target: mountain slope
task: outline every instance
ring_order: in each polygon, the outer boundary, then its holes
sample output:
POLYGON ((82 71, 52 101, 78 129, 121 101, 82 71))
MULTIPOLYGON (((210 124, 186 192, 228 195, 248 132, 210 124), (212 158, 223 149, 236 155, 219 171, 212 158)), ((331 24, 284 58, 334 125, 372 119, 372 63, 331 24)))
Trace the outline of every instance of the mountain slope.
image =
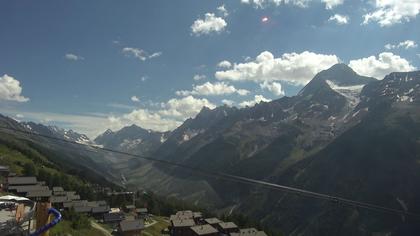
MULTIPOLYGON (((280 174, 293 164, 320 150, 345 130, 359 122, 358 117, 349 117, 350 112, 356 105, 340 92, 333 89, 326 81, 331 81, 340 86, 357 86, 362 87, 367 83, 375 82, 374 79, 358 75, 347 66, 340 64, 318 74, 302 91, 298 96, 286 97, 267 103, 263 102, 252 107, 240 109, 223 106, 212 110, 204 109, 193 119, 188 120, 171 134, 166 142, 161 145, 154 154, 155 157, 183 163, 201 168, 229 173, 233 173, 256 178, 269 178, 280 174)), ((174 182, 194 181, 188 173, 181 169, 155 164, 147 164, 129 171, 129 183, 154 188, 164 194, 176 194, 183 192, 181 184, 174 182)), ((224 185, 207 178, 197 180, 198 185, 202 184, 202 188, 198 188, 193 192, 180 196, 188 198, 196 192, 207 192, 211 195, 216 195, 214 202, 221 202, 233 204, 232 199, 241 198, 242 190, 236 192, 232 187, 228 194, 216 194, 228 189, 224 185)))
MULTIPOLYGON (((420 71, 410 73, 394 73, 388 76, 384 80, 371 83, 363 90, 360 108, 368 110, 361 122, 341 135, 321 151, 289 168, 285 173, 276 177, 275 182, 370 203, 413 212, 420 212, 420 191, 418 187, 420 180, 420 71), (409 93, 410 99, 400 99, 402 95, 409 93)), ((355 208, 346 208, 339 205, 273 192, 264 192, 263 196, 252 196, 245 200, 240 209, 254 215, 258 215, 261 210, 272 213, 264 216, 266 224, 275 225, 291 235, 371 235, 375 233, 398 235, 415 235, 420 229, 417 219, 405 218, 399 216, 372 212, 355 208)))
MULTIPOLYGON (((32 150, 35 150, 42 155, 47 157, 58 167, 64 170, 80 176, 83 178, 91 178, 100 181, 119 182, 119 175, 115 176, 111 168, 104 158, 106 154, 90 147, 53 140, 38 136, 32 135, 1 129, 0 143, 18 150, 22 145, 27 146, 32 150)), ((50 127, 39 124, 31 123, 20 123, 8 117, 0 115, 0 127, 8 127, 26 132, 31 132, 71 141, 87 141, 83 138, 86 136, 54 127, 50 127), (70 135, 65 138, 64 136, 66 133, 70 135)))
POLYGON ((144 129, 135 125, 123 128, 115 132, 108 130, 101 135, 94 139, 95 143, 103 146, 107 148, 133 153, 140 155, 148 155, 156 150, 167 138, 170 132, 158 132, 144 129))

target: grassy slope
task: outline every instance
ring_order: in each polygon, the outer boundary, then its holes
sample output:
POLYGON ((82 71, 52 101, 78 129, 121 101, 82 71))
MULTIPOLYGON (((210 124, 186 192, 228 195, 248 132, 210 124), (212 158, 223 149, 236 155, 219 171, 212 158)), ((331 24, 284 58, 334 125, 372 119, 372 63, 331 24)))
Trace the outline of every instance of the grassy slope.
POLYGON ((71 226, 71 222, 64 220, 57 225, 52 229, 50 231, 50 235, 53 236, 65 236, 69 235, 76 236, 88 236, 92 235, 99 236, 107 236, 102 231, 97 229, 93 227, 91 227, 88 229, 73 229, 71 226))

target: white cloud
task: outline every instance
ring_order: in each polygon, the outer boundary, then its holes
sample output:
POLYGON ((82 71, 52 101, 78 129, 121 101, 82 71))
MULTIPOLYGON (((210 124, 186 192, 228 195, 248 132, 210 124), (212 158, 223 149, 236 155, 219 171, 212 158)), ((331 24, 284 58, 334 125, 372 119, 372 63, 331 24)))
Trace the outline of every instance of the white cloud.
POLYGON ((65 59, 76 61, 80 60, 84 60, 85 59, 81 56, 76 55, 71 53, 67 53, 66 55, 65 53, 65 59))
POLYGON ((224 3, 223 5, 219 6, 217 9, 219 13, 220 14, 224 17, 227 17, 229 14, 226 8, 225 7, 224 3))
POLYGON ((132 96, 131 99, 131 101, 136 102, 140 102, 140 99, 136 96, 132 96))
POLYGON ((349 17, 345 15, 336 14, 332 16, 328 19, 328 21, 332 21, 339 25, 341 25, 348 24, 349 22, 349 17))
POLYGON ((164 108, 157 112, 162 115, 174 118, 178 118, 183 120, 194 116, 205 106, 211 109, 215 108, 216 106, 204 98, 201 99, 195 98, 192 96, 188 96, 183 98, 179 99, 174 98, 169 100, 166 104, 162 104, 164 108))
POLYGON ((2 75, 4 76, 0 76, 0 102, 1 100, 12 101, 21 102, 25 102, 29 101, 29 98, 24 97, 21 93, 22 93, 22 88, 19 81, 10 76, 6 74, 2 75))
POLYGON ((284 90, 282 88, 281 84, 277 82, 274 82, 270 83, 266 81, 264 81, 264 82, 260 84, 261 89, 266 89, 274 94, 274 95, 279 96, 284 96, 285 94, 284 90))
POLYGON ((405 49, 417 48, 418 46, 416 42, 411 40, 407 40, 402 42, 401 42, 397 44, 386 44, 384 47, 389 50, 394 49, 404 48, 405 49))
POLYGON ((197 81, 201 80, 206 79, 206 75, 203 75, 197 74, 193 76, 193 80, 197 81))
POLYGON ((126 55, 127 56, 131 56, 136 58, 142 61, 147 61, 145 60, 149 59, 161 56, 162 54, 162 52, 157 52, 150 54, 144 50, 143 49, 128 47, 126 47, 122 49, 122 53, 126 55))
POLYGON ((254 98, 254 100, 244 101, 240 103, 239 104, 240 107, 251 107, 261 102, 268 102, 272 100, 266 98, 261 95, 255 95, 254 98))
POLYGON ((244 89, 238 89, 233 86, 228 84, 224 82, 218 82, 214 83, 206 82, 206 83, 199 85, 197 85, 193 86, 193 90, 191 91, 182 90, 180 91, 175 91, 178 96, 199 95, 203 95, 207 96, 214 95, 224 95, 236 93, 239 95, 246 95, 250 92, 249 91, 244 89))
POLYGON ((228 69, 228 68, 232 67, 232 65, 229 61, 225 60, 222 60, 224 61, 219 62, 217 66, 220 68, 224 68, 228 69))
POLYGON ((214 32, 217 33, 224 31, 227 25, 226 21, 221 17, 217 17, 214 13, 206 13, 204 19, 198 18, 200 19, 195 20, 191 27, 192 33, 197 36, 209 34, 214 32))
POLYGON ((293 84, 304 85, 310 81, 314 76, 317 73, 330 67, 335 64, 339 63, 339 58, 334 55, 317 54, 315 53, 306 51, 301 53, 286 53, 276 59, 271 52, 265 51, 258 55, 255 60, 237 64, 235 63, 231 69, 223 71, 218 71, 215 73, 215 77, 220 80, 245 81, 263 82, 264 81, 285 81, 293 84))
POLYGON ((223 99, 222 102, 223 104, 228 106, 232 106, 236 103, 234 101, 226 99, 223 99))
MULTIPOLYGON (((112 130, 121 128, 128 125, 135 124, 141 127, 158 131, 165 131, 175 129, 187 119, 193 117, 205 106, 213 110, 216 106, 206 99, 199 99, 192 96, 188 96, 178 99, 179 98, 174 98, 159 104, 150 104, 149 108, 134 109, 130 112, 118 115, 107 115, 106 123, 112 130)), ((104 130, 109 127, 103 127, 102 130, 104 130)))
POLYGON ((326 6, 326 9, 332 10, 331 9, 335 8, 335 7, 343 4, 344 0, 322 0, 322 2, 324 2, 326 6))
POLYGON ((49 125, 60 125, 64 128, 69 128, 81 133, 87 134, 90 138, 94 138, 108 128, 112 130, 117 130, 128 125, 135 124, 144 128, 159 131, 165 131, 175 129, 185 121, 185 119, 195 116, 204 106, 214 109, 215 105, 210 102, 206 99, 197 99, 191 96, 178 99, 172 99, 153 108, 147 109, 134 109, 129 112, 121 114, 107 114, 97 113, 78 115, 56 113, 44 112, 30 112, 11 110, 2 110, 3 113, 13 116, 18 113, 25 117, 25 119, 48 124, 49 125))
POLYGON ((144 82, 148 80, 150 78, 147 76, 142 76, 141 79, 142 82, 144 82))
POLYGON ((375 8, 373 12, 370 12, 364 15, 364 20, 363 24, 367 24, 372 21, 378 23, 382 27, 386 26, 390 26, 398 23, 407 22, 414 18, 419 14, 420 10, 420 0, 376 0, 374 6, 375 8))
POLYGON ((241 0, 241 3, 247 4, 251 4, 252 5, 256 8, 264 8, 268 5, 273 4, 271 5, 279 6, 283 4, 289 4, 294 5, 299 7, 303 7, 303 8, 308 6, 308 3, 312 0, 241 0))
POLYGON ((116 124, 120 123, 120 126, 126 126, 130 124, 135 124, 143 128, 150 129, 158 131, 165 131, 173 129, 179 126, 182 122, 172 119, 163 117, 159 114, 155 112, 145 109, 138 109, 133 111, 118 118, 114 117, 116 124))
POLYGON ((355 60, 350 61, 349 65, 353 70, 362 75, 374 77, 378 79, 383 79, 385 75, 386 75, 392 72, 402 72, 411 71, 416 69, 410 62, 403 58, 399 56, 389 52, 382 52, 378 57, 372 56, 355 60))
POLYGON ((162 52, 154 52, 156 53, 152 53, 149 57, 149 58, 153 58, 158 57, 162 55, 162 52))

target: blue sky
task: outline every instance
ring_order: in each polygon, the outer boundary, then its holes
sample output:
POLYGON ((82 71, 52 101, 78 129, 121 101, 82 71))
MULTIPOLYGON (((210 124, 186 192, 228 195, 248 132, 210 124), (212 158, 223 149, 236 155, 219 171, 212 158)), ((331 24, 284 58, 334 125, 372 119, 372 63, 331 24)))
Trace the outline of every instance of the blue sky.
POLYGON ((21 120, 30 120, 70 128, 93 137, 108 128, 115 129, 134 123, 143 127, 158 130, 173 129, 187 118, 195 115, 203 105, 211 107, 227 104, 240 107, 295 94, 319 71, 339 62, 348 64, 359 73, 380 79, 389 72, 420 69, 420 50, 417 45, 420 41, 420 1, 286 0, 242 0, 220 1, 213 0, 167 1, 156 0, 144 1, 57 1, 19 1, 0 1, 0 33, 0 112, 21 120))

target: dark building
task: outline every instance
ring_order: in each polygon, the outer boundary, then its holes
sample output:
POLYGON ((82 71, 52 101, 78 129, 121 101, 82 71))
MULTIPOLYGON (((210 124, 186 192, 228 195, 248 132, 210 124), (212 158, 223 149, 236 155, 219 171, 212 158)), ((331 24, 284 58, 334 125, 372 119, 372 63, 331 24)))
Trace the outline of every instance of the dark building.
POLYGON ((113 224, 118 223, 125 219, 125 217, 124 213, 120 212, 116 212, 112 213, 105 213, 103 216, 104 223, 113 224))
POLYGON ((124 220, 119 223, 119 231, 122 235, 127 236, 139 236, 141 235, 141 231, 145 228, 143 220, 137 219, 135 220, 124 220))
POLYGON ((204 220, 205 223, 217 228, 218 223, 223 222, 217 218, 208 218, 204 220))

